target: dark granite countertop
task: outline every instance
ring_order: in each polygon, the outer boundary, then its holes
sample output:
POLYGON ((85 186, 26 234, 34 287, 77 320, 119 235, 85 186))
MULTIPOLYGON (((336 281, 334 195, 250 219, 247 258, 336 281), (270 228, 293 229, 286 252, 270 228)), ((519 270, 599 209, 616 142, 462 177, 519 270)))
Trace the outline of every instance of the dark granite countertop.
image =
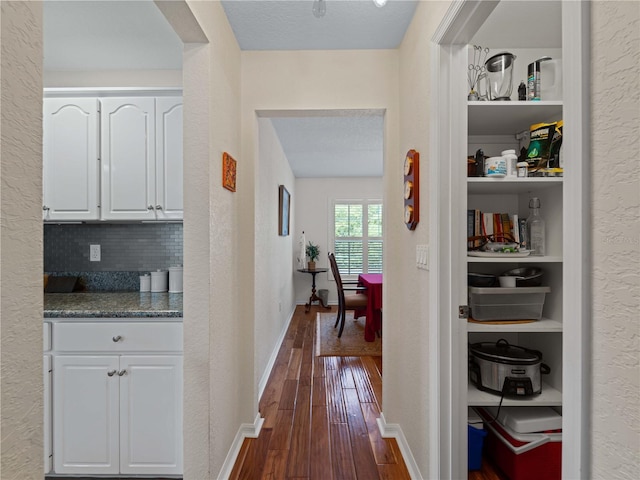
POLYGON ((44 318, 164 318, 179 318, 183 316, 183 295, 179 293, 151 293, 129 292, 84 292, 80 293, 50 293, 44 294, 44 318))

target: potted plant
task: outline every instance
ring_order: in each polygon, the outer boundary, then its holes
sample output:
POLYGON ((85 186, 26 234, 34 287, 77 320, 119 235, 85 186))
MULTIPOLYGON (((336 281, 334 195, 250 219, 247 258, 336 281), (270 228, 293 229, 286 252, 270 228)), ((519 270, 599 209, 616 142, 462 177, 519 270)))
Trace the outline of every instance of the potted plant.
POLYGON ((306 254, 309 259, 308 266, 308 270, 315 270, 316 266, 316 261, 319 257, 320 250, 318 246, 309 241, 308 245, 306 247, 306 254))

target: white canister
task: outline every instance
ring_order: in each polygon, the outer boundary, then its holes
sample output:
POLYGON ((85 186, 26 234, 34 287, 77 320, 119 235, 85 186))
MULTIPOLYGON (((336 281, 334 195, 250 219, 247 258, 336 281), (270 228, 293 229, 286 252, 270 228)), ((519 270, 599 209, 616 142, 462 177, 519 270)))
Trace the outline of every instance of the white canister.
POLYGON ((505 158, 506 163, 507 167, 507 176, 512 177, 517 177, 517 160, 518 158, 516 154, 515 150, 511 149, 512 150, 506 150, 501 152, 502 157, 505 158))
POLYGON ((140 279, 140 292, 150 292, 151 288, 151 278, 149 274, 144 274, 139 277, 140 279))
POLYGON ((500 156, 501 157, 491 157, 485 160, 485 176, 498 178, 505 177, 507 173, 507 163, 504 157, 500 156))
POLYGON ((151 273, 151 292, 166 292, 168 287, 168 272, 166 271, 157 270, 157 271, 151 273))
POLYGON ((183 292, 183 266, 177 267, 169 267, 169 293, 179 293, 183 292))

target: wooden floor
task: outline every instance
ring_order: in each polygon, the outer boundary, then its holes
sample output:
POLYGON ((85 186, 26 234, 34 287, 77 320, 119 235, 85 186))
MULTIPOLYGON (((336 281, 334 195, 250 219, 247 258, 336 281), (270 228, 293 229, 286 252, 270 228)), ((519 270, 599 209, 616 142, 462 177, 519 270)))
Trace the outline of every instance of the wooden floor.
MULTIPOLYGON (((297 306, 259 405, 264 423, 258 439, 245 439, 229 480, 286 479, 332 480, 355 479, 364 480, 387 479, 398 480, 411 479, 395 439, 382 439, 376 423, 382 408, 382 357, 315 357, 314 352, 314 323, 319 307, 314 307, 305 315, 303 306, 297 306)), ((469 472, 468 480, 507 480, 484 458, 481 471, 469 472)))
POLYGON ((357 479, 364 480, 387 479, 410 479, 409 475, 395 440, 381 438, 376 421, 380 414, 382 396, 381 357, 316 357, 314 353, 314 324, 318 306, 305 315, 303 306, 298 306, 295 312, 259 405, 260 412, 265 421, 258 439, 245 439, 230 479, 309 479, 328 480, 357 479))

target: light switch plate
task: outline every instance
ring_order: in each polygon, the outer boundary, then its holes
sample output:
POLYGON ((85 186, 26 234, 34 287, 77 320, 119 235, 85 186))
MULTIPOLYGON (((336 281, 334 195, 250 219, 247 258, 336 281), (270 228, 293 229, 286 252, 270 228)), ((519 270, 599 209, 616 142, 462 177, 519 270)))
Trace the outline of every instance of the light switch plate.
POLYGON ((428 249, 428 245, 416 245, 416 264, 417 268, 427 270, 429 269, 428 264, 428 255, 429 257, 428 249))

